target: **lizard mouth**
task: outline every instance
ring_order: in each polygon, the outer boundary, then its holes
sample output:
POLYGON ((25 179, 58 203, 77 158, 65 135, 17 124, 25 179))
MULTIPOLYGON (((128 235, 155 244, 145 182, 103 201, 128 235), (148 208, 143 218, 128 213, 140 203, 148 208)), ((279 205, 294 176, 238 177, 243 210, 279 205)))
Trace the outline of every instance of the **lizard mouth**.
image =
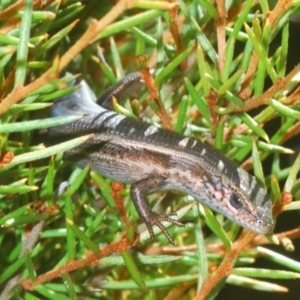
POLYGON ((259 216, 257 220, 258 226, 259 224, 258 228, 260 232, 260 233, 267 234, 272 232, 274 227, 274 223, 272 217, 271 210, 266 208, 258 207, 257 210, 257 212, 259 216))
POLYGON ((270 210, 262 208, 263 207, 258 207, 255 212, 256 213, 243 210, 243 217, 241 218, 243 221, 239 223, 241 226, 251 231, 255 232, 259 234, 269 234, 273 232, 274 226, 272 215, 268 213, 270 210))

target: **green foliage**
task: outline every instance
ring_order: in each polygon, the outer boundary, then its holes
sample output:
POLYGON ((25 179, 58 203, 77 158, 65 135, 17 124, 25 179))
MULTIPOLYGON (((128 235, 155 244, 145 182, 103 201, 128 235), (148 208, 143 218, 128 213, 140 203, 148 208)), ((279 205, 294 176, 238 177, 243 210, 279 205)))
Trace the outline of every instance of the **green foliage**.
POLYGON ((48 108, 53 100, 73 91, 66 84, 74 77, 64 71, 80 74, 90 85, 97 95, 126 74, 137 69, 135 59, 156 69, 154 77, 166 114, 152 115, 148 107, 160 111, 146 91, 141 91, 136 100, 114 105, 118 112, 140 118, 149 123, 158 123, 165 127, 168 120, 175 131, 202 139, 205 132, 211 137, 206 140, 227 156, 255 174, 261 184, 266 186, 274 202, 274 219, 281 213, 300 209, 300 156, 284 170, 280 168, 283 157, 294 153, 284 144, 300 131, 299 64, 290 72, 285 71, 288 51, 289 17, 298 11, 299 2, 279 1, 271 11, 267 1, 209 1, 205 0, 148 1, 103 1, 89 0, 82 3, 75 1, 41 1, 40 6, 28 1, 0 1, 0 91, 2 99, 0 103, 0 256, 0 300, 12 297, 24 299, 172 299, 179 296, 183 299, 211 299, 219 294, 226 283, 246 288, 275 292, 287 291, 284 287, 268 281, 275 279, 295 279, 300 277, 299 262, 290 258, 288 251, 294 250, 292 239, 299 237, 299 229, 266 237, 240 234, 239 226, 199 204, 191 203, 192 198, 186 195, 157 193, 149 196, 152 207, 157 201, 161 206, 167 201, 186 226, 182 228, 165 224, 177 246, 170 246, 165 236, 155 229, 155 240, 151 241, 145 227, 135 225, 140 221, 129 196, 129 186, 118 186, 86 168, 81 170, 63 161, 63 152, 79 145, 90 137, 85 136, 63 143, 48 145, 47 136, 38 130, 71 122, 75 118, 49 118, 48 108), (277 268, 272 270, 250 267, 260 257, 273 262, 277 268), (277 254, 278 245, 269 250, 265 245, 280 242, 286 248, 284 254, 277 254), (141 240, 132 234, 137 227, 141 240), (279 42, 274 50, 272 44, 276 37, 279 42), (266 165, 266 159, 272 164, 269 169, 266 165))

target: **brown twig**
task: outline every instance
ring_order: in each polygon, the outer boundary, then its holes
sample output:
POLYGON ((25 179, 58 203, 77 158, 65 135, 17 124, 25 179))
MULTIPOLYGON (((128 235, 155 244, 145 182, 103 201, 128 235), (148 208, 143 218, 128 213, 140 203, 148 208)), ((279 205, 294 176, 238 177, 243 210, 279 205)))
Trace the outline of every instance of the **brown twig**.
MULTIPOLYGON (((25 5, 25 0, 21 0, 11 5, 6 9, 0 11, 0 21, 5 20, 7 20, 3 26, 0 30, 1 33, 5 34, 14 29, 20 26, 21 21, 21 17, 14 17, 14 16, 18 11, 22 10, 25 5)), ((33 4, 33 8, 36 9, 41 10, 49 5, 56 0, 49 0, 45 1, 41 0, 35 0, 33 4)))
POLYGON ((18 1, 12 5, 11 5, 7 8, 1 11, 0 12, 0 21, 8 19, 13 16, 20 10, 25 6, 25 0, 20 0, 18 1))
POLYGON ((276 5, 274 9, 268 14, 270 28, 273 28, 274 26, 281 16, 283 14, 287 11, 292 4, 294 2, 291 0, 279 0, 276 5))
MULTIPOLYGON (((154 246, 148 249, 146 253, 148 255, 175 254, 180 255, 181 252, 188 251, 197 251, 197 245, 190 245, 188 246, 168 247, 164 247, 158 248, 154 246)), ((249 251, 259 246, 266 245, 270 245, 271 243, 269 239, 267 239, 265 235, 258 234, 248 243, 244 250, 249 251)), ((276 238, 281 242, 285 237, 291 240, 300 239, 300 227, 294 229, 275 234, 276 238)), ((221 241, 211 244, 207 245, 205 248, 207 253, 219 253, 217 254, 223 253, 227 250, 224 245, 221 241)))
POLYGON ((244 100, 248 98, 250 96, 250 92, 248 89, 255 75, 257 69, 258 61, 259 63, 259 58, 256 52, 253 52, 249 66, 245 75, 245 77, 241 85, 241 88, 239 94, 240 98, 244 100))
POLYGON ((124 185, 122 183, 113 181, 115 182, 112 183, 112 191, 111 193, 114 200, 117 208, 118 208, 119 214, 121 217, 125 225, 128 226, 128 219, 125 207, 124 206, 125 201, 123 197, 120 194, 120 192, 124 189, 124 185))
POLYGON ((14 153, 10 151, 6 152, 2 155, 0 157, 0 168, 4 167, 10 163, 14 158, 14 153))
POLYGON ((250 232, 248 231, 243 237, 239 239, 233 244, 232 249, 232 250, 227 253, 223 261, 216 271, 213 273, 211 277, 207 278, 204 282, 202 287, 199 293, 194 299, 195 300, 205 300, 206 298, 209 294, 222 278, 223 278, 229 274, 233 267, 233 263, 236 258, 239 254, 251 240, 255 237, 256 233, 250 232))
MULTIPOLYGON (((251 58, 251 63, 249 64, 249 68, 241 86, 240 97, 245 100, 249 95, 249 91, 246 89, 249 85, 257 69, 257 66, 259 61, 257 53, 254 51, 251 58)), ((270 31, 273 28, 277 21, 281 16, 289 7, 292 3, 292 0, 280 0, 272 11, 267 15, 268 21, 268 26, 270 27, 270 31)), ((273 95, 281 89, 276 90, 276 85, 281 86, 280 81, 270 89, 260 96, 250 100, 246 102, 245 107, 243 111, 247 111, 257 107, 266 103, 266 101, 270 99, 273 95), (273 87, 276 91, 273 93, 271 90, 273 87), (270 92, 268 96, 268 91, 270 92)), ((242 111, 241 109, 237 109, 236 112, 242 111)))
POLYGON ((300 70, 300 64, 298 64, 289 74, 282 79, 280 79, 271 87, 261 95, 253 98, 248 101, 246 101, 243 109, 237 107, 234 112, 240 112, 244 111, 245 112, 258 107, 266 104, 268 100, 272 98, 275 94, 282 90, 285 86, 300 70))
MULTIPOLYGON (((19 258, 21 258, 28 252, 32 251, 38 241, 39 237, 40 234, 44 225, 45 221, 40 221, 33 227, 31 231, 28 235, 23 241, 22 246, 22 248, 19 255, 19 258)), ((9 294, 12 288, 17 285, 19 280, 20 280, 21 275, 21 271, 18 271, 20 272, 16 274, 7 282, 0 295, 0 300, 11 299, 10 295, 9 294)))
POLYGON ((288 129, 283 137, 280 142, 280 144, 286 143, 285 142, 293 137, 298 134, 300 134, 300 123, 299 121, 293 125, 288 129))
POLYGON ((217 41, 218 47, 219 63, 218 67, 219 71, 219 74, 222 74, 224 68, 225 60, 226 40, 225 26, 226 24, 226 14, 225 1, 223 0, 218 0, 216 1, 217 5, 217 8, 219 16, 219 20, 215 22, 217 34, 217 41))
POLYGON ((170 119, 161 100, 158 90, 158 86, 156 85, 154 80, 150 73, 150 72, 149 68, 144 68, 140 70, 141 74, 141 76, 147 87, 152 98, 155 102, 159 108, 159 110, 156 109, 155 112, 158 115, 161 120, 163 124, 167 129, 172 131, 173 130, 170 119))
POLYGON ((286 99, 282 102, 283 104, 288 106, 294 104, 300 97, 300 86, 298 86, 286 99))
POLYGON ((206 97, 210 112, 212 128, 213 131, 216 131, 217 129, 219 118, 220 117, 215 111, 215 107, 217 106, 218 100, 218 96, 217 92, 213 89, 212 88, 209 92, 209 95, 206 97))
MULTIPOLYGON (((104 29, 125 11, 133 6, 136 0, 120 0, 103 18, 98 21, 96 20, 92 20, 87 30, 75 44, 62 56, 57 69, 56 72, 57 73, 64 69, 77 54, 91 43, 103 29, 104 29)), ((11 105, 18 102, 27 96, 38 88, 48 83, 53 76, 53 71, 51 67, 43 74, 37 79, 26 86, 19 86, 14 89, 0 104, 0 115, 6 111, 11 105)))
POLYGON ((97 255, 90 253, 86 258, 78 260, 71 260, 61 267, 57 269, 48 272, 37 277, 36 281, 32 283, 30 279, 25 279, 20 281, 20 285, 26 290, 30 290, 34 288, 34 286, 50 281, 54 279, 62 276, 62 275, 78 269, 87 266, 94 265, 98 264, 99 259, 107 256, 114 253, 124 250, 128 247, 134 245, 138 240, 137 238, 132 245, 127 239, 128 238, 124 238, 119 242, 110 244, 104 248, 100 250, 97 255))
MULTIPOLYGON (((181 42, 180 36, 177 19, 178 17, 178 8, 179 10, 178 4, 171 9, 169 10, 170 24, 170 31, 174 40, 177 49, 178 55, 182 53, 184 50, 183 46, 181 42)), ((185 70, 187 66, 187 62, 185 59, 180 65, 181 69, 184 70, 185 70)))

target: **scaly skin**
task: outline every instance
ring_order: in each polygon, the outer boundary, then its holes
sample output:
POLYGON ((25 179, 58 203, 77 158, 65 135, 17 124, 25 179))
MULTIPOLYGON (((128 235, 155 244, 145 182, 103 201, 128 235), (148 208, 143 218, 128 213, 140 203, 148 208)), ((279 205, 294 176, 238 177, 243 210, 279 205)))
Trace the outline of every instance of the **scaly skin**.
POLYGON ((98 100, 107 108, 97 105, 94 101, 95 97, 84 81, 80 81, 81 87, 73 93, 55 101, 51 111, 52 117, 71 115, 82 115, 82 118, 75 122, 49 129, 49 136, 54 140, 66 140, 86 134, 93 133, 93 137, 79 147, 66 152, 63 159, 75 162, 79 167, 85 167, 88 163, 96 171, 107 177, 120 182, 131 184, 131 196, 139 215, 145 222, 152 238, 154 237, 152 226, 159 226, 172 244, 172 239, 161 222, 166 220, 181 226, 182 224, 174 220, 168 215, 157 215, 153 213, 146 199, 146 194, 159 190, 179 190, 192 196, 212 209, 221 213, 233 221, 250 230, 259 233, 266 234, 272 232, 273 224, 271 208, 272 203, 264 189, 260 187, 255 178, 219 152, 194 138, 188 138, 175 133, 116 113, 110 110, 112 97, 121 98, 143 84, 140 75, 136 72, 128 75, 122 80, 107 90, 98 100))

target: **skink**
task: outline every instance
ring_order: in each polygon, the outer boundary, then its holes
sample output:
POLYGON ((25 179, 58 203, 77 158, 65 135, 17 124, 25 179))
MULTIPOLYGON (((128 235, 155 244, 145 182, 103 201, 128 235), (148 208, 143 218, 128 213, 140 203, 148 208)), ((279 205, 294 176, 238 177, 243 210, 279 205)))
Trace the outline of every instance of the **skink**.
POLYGON ((67 140, 85 134, 94 133, 93 137, 82 145, 65 153, 64 159, 75 162, 77 166, 84 167, 90 163, 92 169, 114 180, 131 185, 130 191, 133 202, 140 217, 145 223, 152 239, 154 238, 152 226, 157 225, 172 244, 173 240, 161 222, 166 221, 182 226, 182 224, 172 219, 169 214, 157 215, 152 211, 146 197, 148 193, 160 190, 177 190, 188 194, 218 212, 251 231, 264 234, 271 233, 273 226, 272 213, 271 209, 272 203, 266 191, 260 187, 255 178, 219 152, 195 138, 190 138, 116 113, 110 109, 112 96, 118 99, 126 97, 135 89, 143 84, 140 73, 136 72, 128 75, 105 92, 98 100, 102 107, 95 103, 96 98, 84 80, 80 80, 80 86, 78 90, 54 102, 51 111, 53 117, 81 114, 82 118, 70 124, 51 128, 48 133, 52 140, 67 140))

